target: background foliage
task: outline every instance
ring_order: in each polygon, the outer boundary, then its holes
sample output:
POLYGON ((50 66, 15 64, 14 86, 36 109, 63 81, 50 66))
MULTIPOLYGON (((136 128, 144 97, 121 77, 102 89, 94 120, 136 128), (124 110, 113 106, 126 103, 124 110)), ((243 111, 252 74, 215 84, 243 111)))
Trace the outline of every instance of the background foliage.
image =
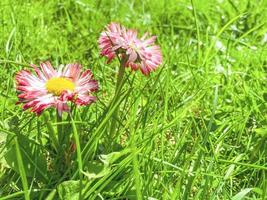
MULTIPOLYGON (((267 105, 266 75, 267 69, 267 0, 149 0, 141 1, 103 0, 21 1, 1 0, 0 5, 0 107, 1 111, 0 122, 0 159, 0 199, 23 199, 26 192, 25 183, 28 188, 31 199, 77 199, 81 191, 85 199, 266 199, 267 195, 266 169, 267 105), (49 60, 56 66, 62 63, 80 62, 86 68, 90 68, 100 83, 97 103, 89 107, 81 108, 76 111, 74 124, 81 140, 83 166, 83 191, 79 186, 78 167, 76 161, 65 166, 60 160, 77 160, 76 154, 67 153, 65 158, 57 158, 57 154, 48 154, 48 149, 53 149, 49 143, 49 124, 54 128, 58 125, 53 114, 50 119, 44 116, 36 117, 28 112, 24 112, 15 104, 17 100, 13 77, 19 69, 26 68, 21 63, 37 63, 49 60), (157 43, 162 47, 164 63, 157 71, 146 78, 140 72, 134 74, 127 69, 128 81, 124 88, 118 121, 119 126, 114 139, 110 137, 104 124, 109 123, 112 112, 108 106, 115 89, 115 81, 119 63, 114 61, 110 66, 99 55, 97 40, 105 25, 113 21, 118 22, 128 27, 137 29, 140 33, 149 32, 158 36, 157 43), (18 162, 18 149, 20 150, 25 177, 18 162), (51 163, 48 159, 54 159, 56 164, 51 163)), ((64 129, 72 135, 71 124, 66 124, 64 129)))

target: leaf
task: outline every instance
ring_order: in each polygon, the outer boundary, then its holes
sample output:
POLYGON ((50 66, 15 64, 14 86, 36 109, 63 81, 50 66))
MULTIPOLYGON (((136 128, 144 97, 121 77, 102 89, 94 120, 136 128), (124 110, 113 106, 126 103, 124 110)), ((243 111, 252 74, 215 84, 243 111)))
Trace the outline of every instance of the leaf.
POLYGON ((132 200, 137 200, 138 199, 136 193, 136 189, 132 188, 131 190, 127 191, 126 196, 127 199, 132 200))
POLYGON ((5 167, 7 166, 6 160, 4 158, 4 146, 6 141, 6 137, 7 137, 6 133, 0 131, 0 167, 1 165, 5 167))
POLYGON ((225 180, 229 179, 234 171, 235 167, 235 165, 233 164, 231 164, 225 174, 224 179, 225 180))
POLYGON ((81 172, 89 179, 95 179, 100 178, 106 175, 110 172, 110 168, 106 167, 101 163, 95 162, 97 161, 91 161, 93 162, 89 162, 87 166, 87 171, 89 172, 81 172))
POLYGON ((241 200, 252 190, 254 189, 252 188, 247 188, 241 191, 233 197, 232 196, 232 200, 241 200))
POLYGON ((267 135, 267 126, 263 126, 263 127, 255 129, 256 134, 262 137, 266 137, 267 135))
POLYGON ((99 159, 103 162, 105 166, 109 166, 111 165, 120 158, 126 154, 130 152, 129 151, 131 150, 127 149, 119 152, 113 152, 109 154, 105 155, 103 154, 99 156, 99 159))
POLYGON ((60 184, 57 188, 59 196, 61 200, 78 200, 79 198, 80 181, 79 181, 69 180, 71 181, 66 181, 60 184))
POLYGON ((19 167, 17 161, 16 153, 16 149, 14 139, 14 137, 18 137, 19 147, 20 145, 21 154, 25 171, 27 177, 36 177, 42 180, 44 180, 48 179, 47 176, 47 165, 45 157, 37 144, 33 143, 35 142, 23 135, 20 134, 16 136, 8 136, 7 139, 7 150, 5 154, 5 159, 8 165, 14 170, 18 173, 19 173, 19 167))
POLYGON ((263 194, 263 190, 260 188, 256 188, 258 187, 254 188, 253 187, 253 192, 258 193, 256 194, 262 195, 263 194))
POLYGON ((53 189, 48 195, 45 200, 54 200, 55 199, 56 191, 57 193, 56 189, 53 189))
MULTIPOLYGON (((225 180, 230 179, 228 178, 232 178, 231 177, 234 172, 236 166, 234 165, 236 164, 231 164, 225 174, 224 179, 225 180)), ((238 162, 243 158, 243 154, 241 154, 237 156, 234 160, 234 162, 238 162)))

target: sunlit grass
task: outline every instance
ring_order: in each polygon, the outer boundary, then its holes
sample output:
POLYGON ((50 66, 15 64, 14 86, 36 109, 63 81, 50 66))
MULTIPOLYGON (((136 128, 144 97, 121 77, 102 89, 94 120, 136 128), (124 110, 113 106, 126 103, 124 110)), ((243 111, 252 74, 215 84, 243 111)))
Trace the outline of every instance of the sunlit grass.
POLYGON ((16 1, 2 0, 0 4, 0 102, 0 120, 0 199, 23 199, 29 194, 31 199, 78 199, 79 195, 86 199, 236 199, 267 199, 266 159, 267 109, 266 105, 267 43, 266 39, 267 1, 245 0, 241 2, 232 0, 132 1, 92 1, 88 0, 48 1, 16 1), (81 63, 85 69, 90 67, 100 84, 96 103, 76 110, 73 117, 73 121, 57 123, 55 112, 51 111, 37 118, 31 113, 22 111, 20 105, 15 105, 17 99, 14 83, 15 73, 30 63, 38 63, 49 59, 55 66, 75 62, 81 63), (148 77, 143 76, 140 72, 135 73, 126 68, 126 82, 116 103, 111 103, 116 87, 116 77, 120 64, 117 60, 107 65, 106 60, 100 57, 97 41, 104 26, 113 20, 142 33, 149 32, 158 37, 157 42, 162 47, 164 64, 148 77), (70 135, 74 133, 73 143, 80 147, 80 151, 69 154, 62 158, 47 141, 52 138, 51 131, 57 129, 58 125, 64 126, 65 134, 70 135), (108 126, 117 108, 116 130, 111 138, 108 126), (17 163, 18 169, 10 168, 4 157, 8 154, 14 155, 13 162, 17 163), (26 143, 35 148, 27 158, 18 156, 27 151, 26 143), (21 161, 31 163, 31 169, 21 168, 21 161), (43 166, 43 159, 53 158, 57 164, 46 160, 47 166, 43 166), (69 161, 69 165, 62 165, 64 159, 69 161), (8 151, 13 144, 16 151, 8 151), (47 154, 52 149, 53 154, 47 154))

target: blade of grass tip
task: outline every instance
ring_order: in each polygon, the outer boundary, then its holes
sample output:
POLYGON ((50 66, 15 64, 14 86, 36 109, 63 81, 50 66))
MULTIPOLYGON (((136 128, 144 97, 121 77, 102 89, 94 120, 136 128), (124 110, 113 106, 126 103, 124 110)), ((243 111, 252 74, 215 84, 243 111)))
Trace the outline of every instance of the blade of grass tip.
POLYGON ((19 172, 21 177, 23 189, 24 190, 24 194, 25 200, 30 200, 30 197, 28 188, 28 184, 26 175, 24 167, 22 158, 20 150, 18 141, 17 137, 15 137, 15 141, 16 151, 17 160, 19 168, 19 172))
POLYGON ((73 131, 75 141, 76 145, 77 157, 78 161, 78 165, 80 181, 80 182, 79 199, 81 200, 82 198, 82 190, 83 186, 82 185, 82 180, 83 176, 82 174, 83 166, 81 152, 80 143, 78 134, 76 126, 74 121, 71 115, 70 114, 71 123, 73 131))

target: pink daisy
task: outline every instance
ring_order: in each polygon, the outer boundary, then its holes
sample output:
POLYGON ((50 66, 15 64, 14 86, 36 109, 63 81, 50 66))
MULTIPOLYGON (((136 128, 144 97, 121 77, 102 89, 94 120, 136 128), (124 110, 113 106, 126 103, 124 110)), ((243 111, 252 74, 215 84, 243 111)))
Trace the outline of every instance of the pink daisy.
POLYGON ((125 48, 127 47, 127 43, 126 42, 122 36, 126 34, 126 29, 120 25, 115 23, 112 23, 107 26, 105 31, 102 32, 100 37, 99 40, 99 47, 101 48, 101 52, 100 54, 107 57, 109 63, 116 55, 116 51, 123 47, 125 48))
POLYGON ((162 55, 160 47, 154 44, 156 39, 156 35, 146 39, 147 35, 146 33, 140 40, 137 36, 137 31, 131 29, 127 30, 127 29, 120 25, 115 23, 112 23, 107 26, 105 31, 102 32, 99 41, 99 46, 101 50, 101 55, 107 57, 109 63, 116 55, 120 55, 121 58, 126 56, 126 60, 125 67, 130 66, 134 71, 140 69, 144 75, 148 75, 150 72, 155 70, 162 62, 162 55))
POLYGON ((86 105, 93 103, 97 98, 91 95, 91 93, 98 90, 98 84, 96 80, 93 80, 93 76, 90 70, 87 70, 81 73, 81 65, 75 64, 60 65, 58 70, 55 70, 49 62, 39 64, 41 69, 34 65, 31 66, 34 68, 35 74, 28 70, 22 70, 17 73, 16 78, 16 82, 18 94, 19 102, 17 103, 23 103, 23 109, 25 110, 31 108, 31 111, 36 113, 38 116, 45 109, 51 107, 55 107, 60 115, 61 115, 63 111, 69 111, 70 109, 67 103, 72 102, 79 106, 86 105))

